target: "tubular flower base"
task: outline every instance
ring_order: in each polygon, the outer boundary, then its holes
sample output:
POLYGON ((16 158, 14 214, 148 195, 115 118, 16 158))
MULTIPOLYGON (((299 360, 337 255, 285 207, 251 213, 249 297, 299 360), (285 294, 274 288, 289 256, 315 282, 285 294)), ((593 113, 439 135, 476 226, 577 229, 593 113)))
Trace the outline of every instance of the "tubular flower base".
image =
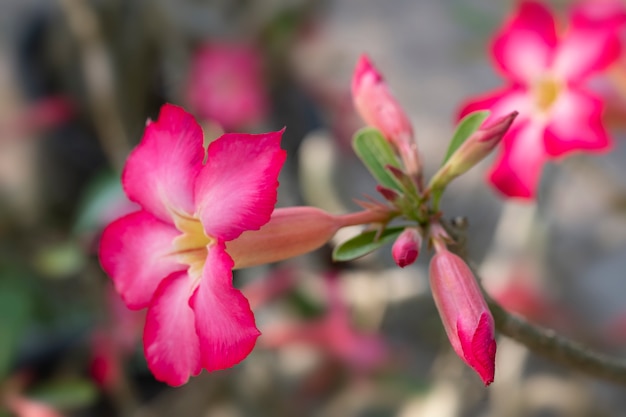
POLYGON ((490 109, 492 120, 517 110, 519 115, 503 140, 503 148, 488 177, 492 185, 506 196, 530 199, 535 196, 543 163, 561 157, 576 151, 599 152, 610 149, 610 139, 602 123, 603 101, 586 88, 585 84, 591 76, 608 68, 619 57, 620 47, 616 24, 599 25, 590 19, 582 18, 580 10, 574 9, 567 31, 557 31, 557 25, 552 12, 539 2, 526 0, 520 2, 518 8, 495 37, 491 50, 494 63, 507 82, 506 87, 469 100, 460 111, 460 117, 477 110, 490 109))
POLYGON ((496 344, 495 339, 494 320, 477 283, 470 269, 462 259, 445 248, 436 244, 437 252, 432 259, 430 265, 430 281, 432 293, 450 342, 457 355, 476 371, 486 386, 494 381, 496 344))
POLYGON ((225 250, 226 243, 238 238, 245 231, 258 229, 269 221, 277 198, 278 175, 286 156, 280 148, 282 131, 257 135, 225 134, 208 146, 206 165, 202 131, 193 117, 180 108, 172 105, 164 105, 157 121, 148 123, 141 142, 128 158, 122 176, 122 184, 129 199, 139 204, 141 209, 116 220, 104 230, 100 245, 100 262, 130 309, 148 308, 143 338, 147 363, 156 378, 171 385, 181 385, 204 368, 210 371, 230 367, 244 359, 251 351, 259 334, 247 300, 232 284, 232 269, 235 262, 225 250))

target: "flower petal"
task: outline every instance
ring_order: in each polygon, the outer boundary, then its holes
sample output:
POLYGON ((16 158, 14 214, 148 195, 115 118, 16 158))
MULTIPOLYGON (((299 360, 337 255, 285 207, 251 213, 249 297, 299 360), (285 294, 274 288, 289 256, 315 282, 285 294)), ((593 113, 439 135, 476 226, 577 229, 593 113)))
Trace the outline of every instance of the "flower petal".
POLYGON ((169 256, 173 239, 180 234, 174 227, 161 221, 146 211, 142 210, 125 216, 108 225, 103 232, 100 242, 99 253, 100 262, 104 270, 112 279, 116 288, 129 308, 140 309, 148 306, 160 282, 171 273, 187 268, 176 262, 175 257, 169 256))
POLYGON ((552 110, 551 119, 546 129, 545 136, 545 146, 547 153, 553 156, 562 156, 570 152, 578 150, 591 151, 605 151, 611 147, 610 138, 602 123, 602 103, 600 99, 586 92, 579 90, 568 89, 562 93, 552 110))
POLYGON ((530 117, 532 110, 532 97, 526 89, 520 86, 512 86, 489 92, 469 99, 463 104, 459 113, 459 119, 474 111, 483 110, 489 110, 491 113, 489 117, 483 124, 483 126, 488 125, 493 121, 508 115, 513 111, 517 111, 521 114, 517 118, 515 124, 519 124, 519 121, 530 117))
POLYGON ((556 26, 554 18, 549 9, 539 2, 531 1, 522 1, 515 15, 510 18, 496 36, 492 45, 492 55, 496 65, 501 71, 505 77, 524 84, 528 84, 543 74, 550 65, 557 42, 556 26))
POLYGON ((531 199, 535 196, 543 163, 547 160, 544 143, 544 129, 542 125, 528 120, 519 124, 516 128, 509 131, 503 140, 504 148, 488 176, 488 179, 494 187, 508 197, 515 197, 527 199, 531 199))
POLYGON ((252 350, 260 333, 256 328, 254 316, 250 308, 248 301, 239 290, 234 288, 232 284, 232 273, 233 261, 225 251, 223 242, 208 247, 208 254, 202 278, 198 287, 191 298, 190 303, 196 318, 195 324, 200 343, 201 361, 203 367, 210 371, 228 368, 242 361, 252 350))
POLYGON ((494 381, 496 345, 494 331, 494 321, 492 316, 486 312, 480 315, 479 321, 473 326, 467 326, 471 323, 464 322, 461 317, 457 323, 457 329, 465 360, 479 375, 485 384, 488 385, 494 381))
POLYGON ((581 1, 571 5, 570 10, 572 24, 580 26, 610 26, 614 30, 619 30, 621 26, 626 22, 626 6, 622 0, 588 0, 586 1, 581 1))
POLYGON ((189 304, 192 286, 189 276, 183 272, 172 274, 163 281, 155 293, 153 301, 148 310, 144 332, 144 351, 148 365, 156 379, 167 383, 173 386, 178 386, 186 383, 189 377, 198 375, 201 371, 200 350, 199 340, 195 330, 194 313, 189 304))
POLYGON ((207 235, 226 241, 234 239, 247 230, 257 230, 269 220, 277 199, 278 175, 286 157, 286 152, 280 148, 280 142, 283 131, 255 135, 247 134, 225 134, 210 144, 208 151, 208 160, 197 178, 195 189, 195 201, 197 209, 197 215, 200 219, 207 235))
POLYGON ((172 222, 170 211, 191 215, 194 213, 193 196, 193 186, 197 175, 202 165, 204 154, 202 129, 190 114, 176 106, 167 104, 162 107, 157 122, 148 122, 141 142, 131 153, 126 163, 122 177, 122 183, 129 198, 138 203, 147 211, 164 221, 172 222))
POLYGON ((553 65, 553 73, 558 77, 571 83, 569 84, 582 82, 588 76, 606 69, 617 60, 621 52, 621 47, 617 29, 612 25, 592 24, 588 23, 572 24, 561 40, 553 65))

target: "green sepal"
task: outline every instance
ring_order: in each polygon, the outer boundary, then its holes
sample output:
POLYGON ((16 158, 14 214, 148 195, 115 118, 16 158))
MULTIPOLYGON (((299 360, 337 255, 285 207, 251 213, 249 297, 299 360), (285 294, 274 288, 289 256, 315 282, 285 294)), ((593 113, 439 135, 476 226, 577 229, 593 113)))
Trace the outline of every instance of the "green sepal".
POLYGON ((448 149, 441 165, 443 166, 460 146, 475 132, 490 115, 490 111, 486 110, 478 111, 470 113, 463 118, 458 124, 449 145, 448 149))
POLYGON ((340 262, 350 261, 368 254, 388 243, 392 242, 404 231, 405 226, 387 228, 381 232, 374 230, 367 231, 338 245, 333 251, 332 256, 333 261, 340 262))
POLYGON ((356 132, 352 142, 354 151, 376 180, 383 186, 404 192, 403 188, 390 172, 385 167, 392 166, 402 169, 401 164, 396 155, 392 147, 379 130, 370 127, 366 127, 356 132))

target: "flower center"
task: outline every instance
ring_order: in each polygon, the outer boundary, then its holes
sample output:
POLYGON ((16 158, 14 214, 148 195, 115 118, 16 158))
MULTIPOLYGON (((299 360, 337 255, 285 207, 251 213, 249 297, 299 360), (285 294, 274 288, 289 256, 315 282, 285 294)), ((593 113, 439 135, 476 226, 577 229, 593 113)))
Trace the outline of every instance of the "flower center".
POLYGON ((188 272, 192 278, 197 279, 201 276, 205 261, 207 257, 207 246, 215 241, 213 238, 206 235, 202 225, 198 219, 181 215, 174 215, 174 221, 176 227, 182 234, 175 238, 173 244, 175 254, 179 262, 189 265, 188 272))
POLYGON ((533 90, 535 102, 540 111, 544 112, 549 110, 551 106, 555 103, 562 89, 562 85, 557 80, 550 78, 544 78, 535 83, 533 90))

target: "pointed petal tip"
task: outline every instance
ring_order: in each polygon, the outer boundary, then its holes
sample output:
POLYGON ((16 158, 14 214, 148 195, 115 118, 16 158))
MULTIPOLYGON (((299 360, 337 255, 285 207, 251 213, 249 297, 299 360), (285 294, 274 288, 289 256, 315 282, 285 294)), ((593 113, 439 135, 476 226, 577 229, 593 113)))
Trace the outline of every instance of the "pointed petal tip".
POLYGON ((366 76, 367 77, 372 77, 372 82, 375 83, 382 81, 382 76, 374 66, 371 61, 368 55, 364 53, 359 58, 355 67, 352 80, 352 92, 353 96, 357 95, 366 76))
POLYGON ((494 324, 493 319, 490 313, 483 312, 480 318, 471 343, 472 347, 471 358, 466 358, 472 367, 479 375, 487 387, 493 382, 495 373, 495 365, 496 345, 494 331, 494 324))

